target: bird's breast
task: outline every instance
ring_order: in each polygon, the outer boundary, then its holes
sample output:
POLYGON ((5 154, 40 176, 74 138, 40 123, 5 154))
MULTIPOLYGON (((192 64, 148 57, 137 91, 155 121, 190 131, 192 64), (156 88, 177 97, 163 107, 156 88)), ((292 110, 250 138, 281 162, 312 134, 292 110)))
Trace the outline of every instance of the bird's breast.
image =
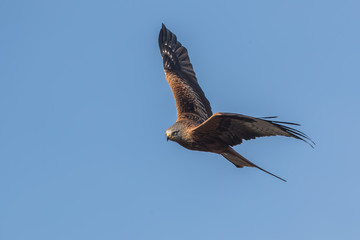
POLYGON ((182 141, 178 141, 179 144, 184 147, 191 150, 202 151, 208 152, 221 153, 228 148, 228 145, 224 144, 223 144, 215 139, 209 138, 198 138, 189 134, 190 135, 186 135, 180 140, 182 141))

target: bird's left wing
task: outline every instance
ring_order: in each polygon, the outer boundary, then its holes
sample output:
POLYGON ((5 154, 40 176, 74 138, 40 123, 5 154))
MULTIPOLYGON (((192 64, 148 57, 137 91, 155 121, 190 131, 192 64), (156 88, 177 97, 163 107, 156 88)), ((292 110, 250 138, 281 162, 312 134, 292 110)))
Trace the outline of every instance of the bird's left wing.
POLYGON ((188 118, 194 120, 200 124, 212 115, 210 104, 199 85, 194 71, 188 55, 187 49, 178 42, 176 35, 167 29, 164 24, 163 24, 159 34, 159 46, 163 61, 163 65, 167 82, 169 83, 175 99, 177 111, 177 119, 179 120, 184 118, 188 118))
POLYGON ((292 137, 304 141, 313 147, 314 142, 305 134, 293 128, 286 126, 287 125, 300 125, 293 123, 268 120, 275 117, 265 118, 256 118, 240 114, 226 113, 216 113, 207 120, 192 130, 194 137, 198 137, 202 139, 210 138, 213 139, 215 138, 227 145, 233 146, 239 144, 244 140, 256 139, 256 137, 273 136, 279 135, 288 137, 292 137))

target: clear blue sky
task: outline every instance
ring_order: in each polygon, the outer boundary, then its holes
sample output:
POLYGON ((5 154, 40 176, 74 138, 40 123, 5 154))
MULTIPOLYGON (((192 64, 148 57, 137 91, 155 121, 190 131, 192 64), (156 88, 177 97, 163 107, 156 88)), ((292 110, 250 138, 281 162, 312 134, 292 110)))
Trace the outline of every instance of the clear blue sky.
POLYGON ((8 240, 149 239, 231 239, 359 239, 360 165, 359 152, 360 56, 359 1, 226 1, 219 3, 204 1, 22 1, 1 0, 0 8, 0 239, 8 240), (201 87, 212 104, 213 111, 233 112, 256 116, 280 116, 279 120, 302 123, 300 129, 313 138, 317 145, 314 150, 301 141, 282 137, 263 138, 246 142, 235 148, 244 156, 266 169, 288 180, 284 183, 256 169, 237 169, 219 155, 189 151, 172 142, 166 142, 165 129, 174 123, 176 116, 174 100, 164 77, 157 39, 162 21, 187 48, 201 87))

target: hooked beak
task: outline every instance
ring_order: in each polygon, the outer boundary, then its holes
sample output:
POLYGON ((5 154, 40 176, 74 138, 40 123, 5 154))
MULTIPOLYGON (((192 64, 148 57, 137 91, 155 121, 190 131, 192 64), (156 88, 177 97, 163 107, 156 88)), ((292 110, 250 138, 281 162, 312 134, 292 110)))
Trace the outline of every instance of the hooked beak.
POLYGON ((166 133, 167 142, 170 138, 170 133, 166 133))

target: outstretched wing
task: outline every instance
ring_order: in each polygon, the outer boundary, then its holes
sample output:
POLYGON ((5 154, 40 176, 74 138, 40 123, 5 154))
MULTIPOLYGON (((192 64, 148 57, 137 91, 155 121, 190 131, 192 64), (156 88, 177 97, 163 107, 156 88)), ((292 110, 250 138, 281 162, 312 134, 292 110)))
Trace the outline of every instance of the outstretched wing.
POLYGON ((172 90, 175 99, 177 110, 177 119, 179 120, 184 118, 188 118, 196 121, 200 123, 204 121, 212 115, 210 104, 206 98, 204 93, 198 84, 194 71, 187 52, 187 49, 181 45, 181 43, 177 41, 176 35, 167 29, 164 24, 163 24, 159 34, 159 44, 160 50, 163 60, 163 64, 167 82, 168 82, 172 90))
POLYGON ((217 139, 228 145, 233 146, 239 144, 244 140, 256 139, 256 137, 273 136, 279 135, 288 137, 292 137, 304 141, 313 147, 314 142, 307 136, 303 133, 293 128, 286 126, 287 125, 300 125, 294 123, 274 121, 263 118, 256 118, 240 114, 226 113, 215 113, 206 121, 192 130, 194 136, 196 136, 200 139, 217 139))

